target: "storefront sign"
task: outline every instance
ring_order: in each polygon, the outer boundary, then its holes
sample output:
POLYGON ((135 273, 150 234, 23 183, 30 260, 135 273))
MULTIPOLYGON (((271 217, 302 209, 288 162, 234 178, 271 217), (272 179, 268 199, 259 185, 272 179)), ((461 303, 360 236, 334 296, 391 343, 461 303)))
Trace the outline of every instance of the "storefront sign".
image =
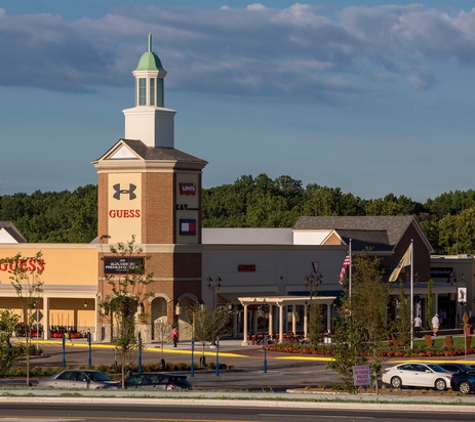
POLYGON ((110 210, 109 213, 109 217, 112 218, 138 218, 142 215, 141 214, 139 209, 133 209, 129 210, 110 210))
POLYGON ((193 197, 196 193, 196 184, 192 183, 179 183, 180 193, 180 195, 193 195, 193 197))
POLYGON ((436 267, 438 268, 433 267, 432 266, 430 272, 431 278, 445 278, 443 279, 449 278, 454 268, 450 267, 436 267))
POLYGON ((196 225, 196 220, 194 219, 180 219, 180 235, 194 236, 196 233, 197 228, 196 225))
POLYGON ((140 267, 144 265, 144 259, 141 257, 129 257, 125 258, 121 257, 104 257, 104 274, 121 274, 132 273, 136 271, 140 267))
POLYGON ((238 272, 255 272, 256 270, 256 265, 254 264, 250 265, 238 265, 238 272))
MULTIPOLYGON (((25 271, 36 271, 43 272, 45 268, 43 259, 39 260, 36 260, 32 258, 30 259, 24 259, 20 261, 20 267, 25 271)), ((0 259, 0 271, 16 271, 16 262, 6 262, 2 259, 0 259)))

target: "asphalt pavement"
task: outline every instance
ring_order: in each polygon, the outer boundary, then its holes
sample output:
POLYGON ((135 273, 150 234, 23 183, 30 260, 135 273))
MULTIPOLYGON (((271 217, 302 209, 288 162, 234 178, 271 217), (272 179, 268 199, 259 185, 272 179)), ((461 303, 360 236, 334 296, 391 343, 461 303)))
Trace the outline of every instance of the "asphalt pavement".
MULTIPOLYGON (((226 402, 231 402, 236 406, 266 406, 265 402, 270 400, 276 407, 309 406, 308 402, 319 408, 334 408, 342 405, 342 401, 351 402, 351 406, 362 406, 366 409, 377 408, 412 409, 427 410, 436 406, 450 406, 458 412, 475 412, 474 396, 451 395, 442 393, 412 394, 389 394, 377 395, 368 393, 353 395, 328 391, 317 391, 318 387, 340 384, 338 373, 325 368, 329 358, 307 355, 292 355, 270 352, 264 353, 262 346, 242 346, 240 340, 223 340, 218 350, 213 345, 207 344, 203 350, 208 362, 215 362, 218 354, 218 362, 234 368, 219 371, 211 370, 195 370, 192 378, 189 371, 185 372, 195 387, 195 391, 179 392, 147 392, 147 398, 141 393, 132 393, 128 391, 114 391, 112 399, 110 391, 105 392, 88 390, 75 393, 75 397, 69 399, 96 403, 114 400, 123 404, 127 400, 150 400, 155 403, 158 398, 163 405, 170 400, 176 405, 185 404, 222 405, 226 402), (264 357, 266 357, 267 371, 264 370, 264 357)), ((87 365, 90 352, 92 363, 96 368, 99 364, 110 364, 114 362, 114 346, 106 343, 92 343, 91 350, 84 339, 76 339, 65 343, 64 353, 61 340, 39 341, 39 346, 43 349, 44 355, 33 359, 32 366, 45 367, 61 367, 64 358, 67 366, 77 367, 87 365)), ((191 363, 192 356, 197 363, 202 353, 202 345, 196 345, 193 352, 191 342, 180 342, 175 349, 172 344, 166 344, 163 349, 156 343, 147 344, 142 353, 142 364, 158 363, 163 356, 166 362, 175 363, 191 363)), ((48 401, 67 400, 67 397, 57 397, 65 392, 58 390, 43 390, 32 388, 4 390, 0 402, 28 400, 27 396, 35 395, 35 401, 48 401)), ((444 362, 448 360, 475 364, 475 356, 469 356, 468 360, 461 358, 444 358, 444 362)), ((393 366, 397 360, 388 360, 382 366, 393 366)), ((437 358, 429 360, 433 362, 438 362, 437 358)), ((19 365, 25 365, 20 360, 19 365)))

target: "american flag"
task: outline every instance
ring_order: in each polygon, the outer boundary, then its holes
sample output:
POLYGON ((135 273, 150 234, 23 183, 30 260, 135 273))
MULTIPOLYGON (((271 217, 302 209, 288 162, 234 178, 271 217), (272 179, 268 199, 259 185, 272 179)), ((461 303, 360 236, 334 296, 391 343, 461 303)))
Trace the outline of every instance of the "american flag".
POLYGON ((346 256, 344 261, 342 267, 339 278, 339 282, 341 286, 343 284, 343 280, 345 276, 346 270, 346 268, 350 266, 351 264, 350 254, 348 253, 346 256))

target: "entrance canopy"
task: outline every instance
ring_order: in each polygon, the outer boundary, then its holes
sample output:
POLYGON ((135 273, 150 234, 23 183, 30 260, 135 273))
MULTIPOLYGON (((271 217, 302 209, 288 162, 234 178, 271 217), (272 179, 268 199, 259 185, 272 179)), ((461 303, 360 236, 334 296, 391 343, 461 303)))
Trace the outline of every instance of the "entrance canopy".
POLYGON ((327 306, 327 330, 330 330, 331 324, 331 305, 335 302, 336 296, 316 296, 312 297, 308 296, 263 296, 261 297, 238 297, 238 299, 244 307, 243 345, 247 345, 248 329, 248 306, 263 304, 269 305, 269 335, 273 336, 273 305, 277 306, 279 310, 278 320, 279 334, 279 341, 282 341, 283 337, 284 315, 284 306, 292 306, 292 331, 296 335, 296 306, 300 305, 304 307, 304 336, 307 337, 308 305, 315 304, 323 305, 327 306))

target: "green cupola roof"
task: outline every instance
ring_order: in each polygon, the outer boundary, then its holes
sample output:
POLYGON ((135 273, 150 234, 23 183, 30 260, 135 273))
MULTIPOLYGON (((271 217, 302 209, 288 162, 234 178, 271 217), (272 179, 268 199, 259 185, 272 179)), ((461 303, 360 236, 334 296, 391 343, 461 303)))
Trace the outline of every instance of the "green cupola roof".
POLYGON ((152 37, 151 33, 148 37, 148 51, 143 54, 140 59, 137 66, 136 71, 153 71, 166 72, 161 63, 160 59, 156 54, 152 52, 152 37))

